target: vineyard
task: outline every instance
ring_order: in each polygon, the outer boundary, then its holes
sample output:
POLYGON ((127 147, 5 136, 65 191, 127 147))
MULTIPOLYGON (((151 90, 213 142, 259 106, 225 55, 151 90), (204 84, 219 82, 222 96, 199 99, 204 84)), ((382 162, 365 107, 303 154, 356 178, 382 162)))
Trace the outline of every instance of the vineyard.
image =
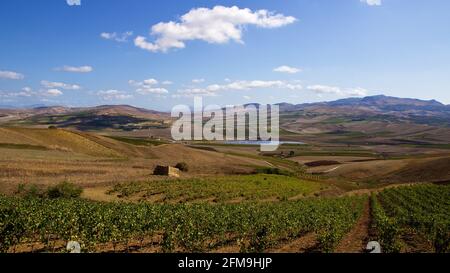
POLYGON ((310 251, 325 252, 333 252, 341 242, 365 216, 370 217, 370 235, 366 238, 381 242, 383 252, 409 252, 404 248, 410 243, 407 239, 411 237, 424 239, 429 246, 430 251, 441 253, 450 251, 450 186, 420 185, 390 188, 370 197, 370 213, 364 213, 368 208, 366 195, 360 196, 333 198, 309 198, 293 201, 225 203, 186 203, 174 204, 166 203, 158 204, 145 202, 137 203, 106 203, 75 199, 24 198, 0 196, 0 252, 64 252, 64 243, 73 240, 80 242, 84 252, 130 251, 152 247, 152 252, 206 252, 229 251, 232 246, 234 251, 247 252, 264 252, 271 251, 298 239, 313 234, 315 239, 315 247, 310 251), (25 245, 32 248, 23 249, 25 245))
POLYGON ((191 205, 181 204, 174 205, 97 203, 75 199, 63 199, 49 200, 0 197, 0 213, 1 251, 16 251, 15 245, 39 243, 46 245, 46 251, 58 251, 54 244, 59 241, 77 240, 82 243, 84 251, 90 252, 99 251, 99 246, 109 243, 115 246, 121 244, 127 245, 132 240, 143 242, 149 238, 160 238, 157 242, 160 252, 208 252, 232 244, 238 246, 241 252, 262 252, 276 245, 282 241, 290 240, 311 232, 317 233, 318 251, 331 252, 339 241, 360 217, 366 198, 354 197, 331 199, 313 199, 272 203, 220 204, 221 205, 195 204, 191 205))
POLYGON ((178 203, 196 202, 203 200, 207 200, 220 203, 225 202, 242 201, 281 200, 287 200, 291 198, 303 197, 327 188, 320 183, 302 180, 295 177, 281 175, 257 174, 255 175, 235 175, 177 180, 168 180, 141 182, 123 183, 116 184, 109 193, 116 194, 125 199, 138 196, 143 200, 156 203, 161 203, 180 202, 178 203))
POLYGON ((450 186, 421 185, 419 186, 403 187, 387 189, 380 193, 379 196, 372 195, 371 200, 374 229, 377 231, 379 239, 385 252, 399 252, 402 248, 404 243, 402 239, 408 234, 413 234, 424 238, 431 244, 435 252, 441 253, 450 252, 450 186))

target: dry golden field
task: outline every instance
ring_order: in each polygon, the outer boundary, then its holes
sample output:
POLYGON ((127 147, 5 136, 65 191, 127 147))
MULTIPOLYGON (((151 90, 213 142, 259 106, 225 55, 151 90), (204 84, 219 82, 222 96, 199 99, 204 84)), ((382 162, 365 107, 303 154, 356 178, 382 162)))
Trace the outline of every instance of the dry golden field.
POLYGON ((265 161, 261 160, 190 148, 180 144, 165 144, 157 146, 142 146, 129 144, 97 135, 59 129, 55 130, 48 129, 0 128, 0 191, 6 193, 12 193, 20 183, 31 183, 44 186, 65 181, 76 183, 88 188, 93 187, 102 187, 121 182, 146 180, 159 178, 152 175, 154 168, 158 165, 174 165, 179 162, 189 162, 190 170, 185 177, 227 174, 249 173, 257 166, 269 166, 265 161))

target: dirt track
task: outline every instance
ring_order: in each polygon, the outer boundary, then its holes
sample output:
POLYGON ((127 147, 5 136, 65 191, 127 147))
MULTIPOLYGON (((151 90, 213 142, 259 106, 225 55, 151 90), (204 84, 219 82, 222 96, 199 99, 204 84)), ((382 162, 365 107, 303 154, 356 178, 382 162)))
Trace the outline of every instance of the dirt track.
POLYGON ((335 251, 337 253, 361 253, 365 247, 368 241, 369 236, 370 218, 370 207, 368 201, 365 206, 364 211, 362 215, 358 221, 349 233, 342 239, 340 243, 337 247, 335 251))

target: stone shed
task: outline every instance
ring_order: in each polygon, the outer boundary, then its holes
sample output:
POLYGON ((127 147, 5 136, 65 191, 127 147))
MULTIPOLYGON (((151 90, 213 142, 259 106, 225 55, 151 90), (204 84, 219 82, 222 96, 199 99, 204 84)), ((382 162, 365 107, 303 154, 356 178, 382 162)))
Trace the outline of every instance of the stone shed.
POLYGON ((164 166, 158 165, 155 169, 153 173, 155 175, 165 176, 174 177, 180 177, 180 170, 174 167, 168 166, 164 166))

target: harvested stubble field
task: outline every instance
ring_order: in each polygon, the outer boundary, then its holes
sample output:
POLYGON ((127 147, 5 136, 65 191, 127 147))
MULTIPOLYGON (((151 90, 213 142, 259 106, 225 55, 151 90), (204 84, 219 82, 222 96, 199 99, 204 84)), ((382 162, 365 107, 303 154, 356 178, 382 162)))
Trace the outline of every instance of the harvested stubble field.
POLYGON ((0 128, 0 177, 0 192, 11 193, 22 183, 34 183, 44 186, 65 181, 81 184, 85 187, 102 187, 106 185, 113 185, 119 182, 156 180, 160 178, 152 176, 153 170, 157 165, 169 165, 173 166, 179 162, 190 162, 190 170, 186 177, 195 176, 214 175, 252 172, 255 167, 267 167, 268 163, 263 160, 241 157, 213 152, 194 149, 178 144, 168 144, 155 146, 132 144, 97 135, 65 130, 9 128, 0 128))

